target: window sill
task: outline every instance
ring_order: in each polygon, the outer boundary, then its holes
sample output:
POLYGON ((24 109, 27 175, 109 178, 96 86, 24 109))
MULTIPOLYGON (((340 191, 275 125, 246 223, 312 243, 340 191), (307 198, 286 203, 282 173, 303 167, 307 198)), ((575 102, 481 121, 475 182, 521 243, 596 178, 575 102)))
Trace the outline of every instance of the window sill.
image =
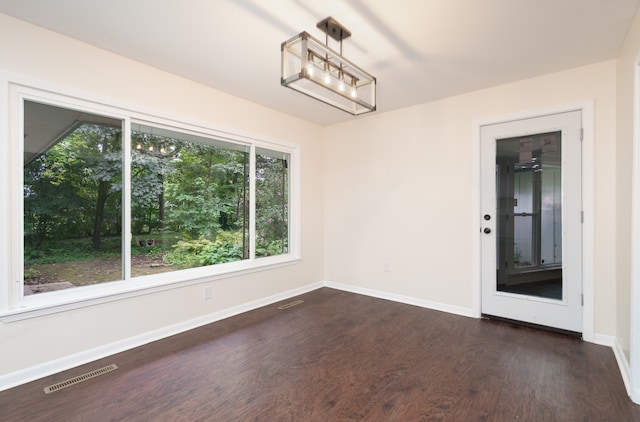
POLYGON ((140 277, 126 281, 120 281, 85 287, 33 295, 25 298, 17 304, 15 309, 0 313, 0 321, 7 323, 19 321, 101 304, 145 295, 214 281, 295 264, 299 262, 302 258, 291 255, 260 258, 253 261, 241 261, 204 268, 196 268, 140 277))

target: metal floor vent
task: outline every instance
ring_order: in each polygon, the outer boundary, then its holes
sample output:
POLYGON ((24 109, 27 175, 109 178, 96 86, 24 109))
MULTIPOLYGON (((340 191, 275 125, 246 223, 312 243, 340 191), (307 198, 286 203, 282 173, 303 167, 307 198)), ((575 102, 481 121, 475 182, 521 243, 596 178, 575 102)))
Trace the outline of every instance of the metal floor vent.
POLYGON ((114 363, 110 365, 90 372, 55 384, 44 388, 45 394, 49 394, 64 388, 77 384, 81 382, 104 374, 119 369, 114 363))
POLYGON ((278 307, 278 309, 282 310, 287 309, 305 302, 302 300, 297 300, 292 302, 291 302, 278 307))

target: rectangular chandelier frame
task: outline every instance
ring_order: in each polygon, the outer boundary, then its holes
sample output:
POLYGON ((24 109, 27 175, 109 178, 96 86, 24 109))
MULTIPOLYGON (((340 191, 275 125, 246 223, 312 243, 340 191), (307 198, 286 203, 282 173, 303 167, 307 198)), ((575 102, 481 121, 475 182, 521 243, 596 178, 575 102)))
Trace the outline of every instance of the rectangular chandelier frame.
POLYGON ((281 44, 281 85, 295 90, 353 115, 358 115, 376 110, 376 78, 371 75, 308 33, 304 31, 281 44))

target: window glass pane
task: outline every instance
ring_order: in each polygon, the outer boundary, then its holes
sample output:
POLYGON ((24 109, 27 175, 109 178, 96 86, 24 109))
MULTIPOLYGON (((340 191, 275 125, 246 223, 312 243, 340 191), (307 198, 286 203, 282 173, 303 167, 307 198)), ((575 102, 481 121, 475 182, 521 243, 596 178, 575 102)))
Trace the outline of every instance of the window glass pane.
POLYGON ((122 136, 120 120, 58 107, 25 101, 24 106, 23 216, 24 228, 24 291, 26 295, 122 279, 122 136))
POLYGON ((248 214, 249 210, 248 182, 249 156, 247 147, 194 135, 140 125, 133 125, 132 140, 132 208, 131 212, 132 232, 132 276, 137 276, 230 262, 249 258, 248 230, 249 226, 248 214))
POLYGON ((558 299, 562 299, 562 205, 561 132, 551 132, 497 140, 496 158, 498 197, 498 254, 497 291, 558 299))
POLYGON ((256 153, 256 257, 263 257, 284 254, 288 253, 288 239, 289 187, 289 174, 288 169, 289 155, 283 153, 257 148, 256 153))

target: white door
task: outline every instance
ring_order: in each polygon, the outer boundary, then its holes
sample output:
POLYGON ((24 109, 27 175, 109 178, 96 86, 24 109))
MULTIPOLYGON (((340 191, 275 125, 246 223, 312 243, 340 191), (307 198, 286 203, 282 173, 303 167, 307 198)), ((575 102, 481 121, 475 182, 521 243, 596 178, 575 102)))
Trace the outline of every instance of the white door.
POLYGON ((481 127, 481 192, 482 314, 494 316, 578 333, 582 333, 582 238, 581 159, 581 111, 568 112, 490 125, 481 127))

